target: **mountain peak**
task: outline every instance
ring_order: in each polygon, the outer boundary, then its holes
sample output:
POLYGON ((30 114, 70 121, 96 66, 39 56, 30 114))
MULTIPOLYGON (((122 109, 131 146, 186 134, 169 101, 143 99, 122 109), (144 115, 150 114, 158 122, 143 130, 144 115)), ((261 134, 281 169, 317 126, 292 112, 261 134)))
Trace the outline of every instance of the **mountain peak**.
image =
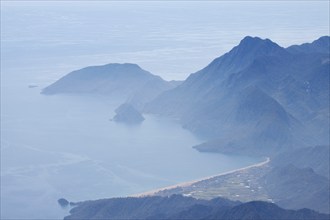
POLYGON ((251 43, 263 41, 262 39, 258 37, 247 36, 243 38, 240 43, 240 44, 244 43, 242 44, 247 43, 251 43))
POLYGON ((243 44, 243 45, 246 44, 250 44, 254 46, 258 44, 266 44, 275 46, 279 46, 278 45, 269 39, 268 38, 264 39, 261 38, 256 36, 257 37, 247 36, 245 37, 240 41, 240 45, 243 44))
POLYGON ((112 68, 122 68, 129 69, 142 70, 142 69, 139 65, 132 63, 108 63, 110 64, 106 64, 99 67, 112 68))
POLYGON ((330 36, 323 36, 315 40, 311 43, 306 43, 299 45, 293 45, 287 48, 287 52, 288 51, 291 53, 330 53, 330 36))
POLYGON ((240 52, 240 55, 243 55, 247 53, 249 54, 252 52, 253 55, 272 55, 281 51, 284 49, 277 44, 268 39, 262 39, 258 37, 255 37, 247 36, 241 40, 239 45, 233 49, 237 48, 236 49, 240 52))
POLYGON ((311 45, 313 45, 315 47, 323 47, 325 51, 328 51, 329 53, 330 41, 330 36, 323 36, 319 38, 311 43, 311 45))
POLYGON ((318 39, 314 41, 328 41, 326 42, 330 41, 330 36, 322 36, 318 39))
POLYGON ((247 36, 240 41, 239 45, 235 46, 232 50, 222 56, 217 58, 213 61, 205 68, 206 70, 218 74, 210 74, 213 75, 220 76, 224 78, 228 76, 232 73, 238 72, 242 70, 250 65, 257 59, 261 57, 274 56, 278 56, 282 57, 289 53, 277 44, 268 39, 263 39, 256 37, 247 36))
POLYGON ((128 63, 109 63, 109 64, 94 66, 90 66, 77 70, 71 72, 42 90, 43 94, 72 93, 76 93, 81 94, 85 93, 111 94, 115 94, 122 95, 126 97, 130 96, 133 94, 144 85, 151 80, 157 80, 163 82, 163 81, 160 77, 156 76, 145 70, 136 64, 128 63))

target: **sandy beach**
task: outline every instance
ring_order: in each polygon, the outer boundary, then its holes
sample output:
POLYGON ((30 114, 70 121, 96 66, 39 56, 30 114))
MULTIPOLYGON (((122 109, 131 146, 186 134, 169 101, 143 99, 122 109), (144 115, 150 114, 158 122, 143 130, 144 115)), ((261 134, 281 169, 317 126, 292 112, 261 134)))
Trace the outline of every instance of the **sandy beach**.
POLYGON ((259 163, 251 165, 241 168, 229 171, 214 175, 186 182, 180 183, 173 185, 145 192, 138 194, 131 195, 131 197, 137 197, 152 196, 161 191, 166 190, 170 190, 179 187, 187 187, 199 182, 202 181, 210 180, 210 179, 230 174, 241 171, 247 170, 249 169, 263 166, 269 163, 270 162, 270 158, 268 156, 265 160, 259 163))

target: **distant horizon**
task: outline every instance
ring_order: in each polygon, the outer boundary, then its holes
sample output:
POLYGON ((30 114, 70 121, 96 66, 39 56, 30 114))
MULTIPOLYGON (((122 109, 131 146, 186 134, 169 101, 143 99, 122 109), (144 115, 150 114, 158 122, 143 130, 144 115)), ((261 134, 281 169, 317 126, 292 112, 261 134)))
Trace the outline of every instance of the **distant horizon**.
MULTIPOLYGON (((124 62, 116 62, 114 63, 108 63, 93 65, 93 64, 89 66, 84 66, 80 68, 73 70, 71 71, 73 71, 85 68, 85 67, 98 66, 104 66, 114 64, 126 65, 124 64, 133 65, 138 65, 140 68, 149 72, 149 71, 150 70, 146 69, 138 63, 124 62)), ((330 37, 330 35, 324 35, 319 37, 314 40, 300 44, 294 44, 290 45, 287 47, 282 47, 282 46, 278 44, 279 46, 283 48, 287 48, 291 46, 300 45, 308 43, 311 43, 323 37, 330 37)), ((265 40, 267 39, 277 44, 277 43, 268 38, 262 38, 258 36, 250 36, 248 35, 243 38, 242 39, 242 40, 247 37, 250 37, 255 38, 255 37, 265 40)), ((187 79, 190 75, 190 74, 184 79, 164 79, 167 81, 183 81, 187 79)), ((210 63, 206 65, 208 65, 215 59, 216 59, 224 55, 232 49, 234 48, 231 48, 231 49, 226 52, 225 52, 212 60, 211 59, 210 63)), ((239 44, 241 42, 238 42, 239 43, 233 47, 240 45, 239 44)), ((154 75, 159 76, 161 77, 162 76, 156 74, 154 75)), ((196 72, 200 70, 201 69, 194 71, 196 72)), ((154 73, 151 72, 151 74, 155 74, 154 73)))
POLYGON ((284 49, 292 45, 310 43, 330 33, 329 14, 330 1, 90 1, 7 1, 0 0, 1 44, 0 68, 1 174, 0 219, 90 219, 103 217, 110 219, 114 209, 115 218, 146 219, 158 218, 169 219, 187 214, 200 219, 221 219, 230 212, 235 220, 237 215, 275 217, 281 219, 296 216, 302 219, 321 215, 315 212, 329 213, 329 89, 330 55, 328 36, 312 44, 284 49), (127 199, 123 197, 153 192, 166 198, 152 197, 146 203, 142 198, 127 199), (263 202, 257 211, 250 201, 272 202, 271 209, 263 202), (192 77, 183 82, 167 82, 163 80, 185 80, 193 73, 192 77), (208 199, 221 198, 205 202, 194 198, 208 199), (172 199, 171 194, 181 194, 172 199), (124 198, 116 200, 100 198, 124 198), (242 205, 237 209, 238 200, 242 205))
POLYGON ((320 37, 329 34, 329 1, 323 1, 270 1, 265 2, 257 1, 202 1, 123 1, 92 1, 1 1, 1 47, 3 70, 15 71, 17 62, 29 68, 42 68, 46 75, 53 81, 73 70, 93 65, 100 65, 110 63, 135 63, 154 74, 158 75, 167 80, 184 80, 191 74, 203 68, 214 59, 222 55, 238 44, 241 39, 246 36, 257 36, 263 39, 267 38, 283 47, 314 41, 320 37))

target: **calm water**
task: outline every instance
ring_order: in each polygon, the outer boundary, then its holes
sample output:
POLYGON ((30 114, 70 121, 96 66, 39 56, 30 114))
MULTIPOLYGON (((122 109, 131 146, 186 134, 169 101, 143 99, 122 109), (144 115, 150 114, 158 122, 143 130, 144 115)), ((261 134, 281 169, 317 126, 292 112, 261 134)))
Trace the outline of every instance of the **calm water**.
POLYGON ((33 2, 25 1, 1 1, 1 42, 2 58, 5 57, 7 68, 17 69, 23 65, 29 68, 43 67, 48 70, 48 74, 61 75, 84 66, 114 62, 126 62, 137 63, 145 69, 163 77, 168 80, 179 79, 183 80, 191 73, 203 68, 215 58, 225 53, 238 44, 241 39, 248 35, 269 38, 280 45, 286 47, 293 44, 299 44, 312 41, 323 35, 329 35, 329 1, 176 1, 77 1, 37 1, 33 2))
POLYGON ((68 212, 58 207, 57 199, 61 197, 74 201, 129 195, 245 166, 259 161, 254 158, 231 157, 218 154, 199 153, 190 147, 204 141, 185 130, 174 120, 146 115, 146 120, 139 126, 127 126, 109 121, 118 102, 107 97, 77 96, 41 96, 40 89, 73 70, 92 65, 120 62, 138 63, 143 68, 166 79, 185 79, 189 74, 206 66, 210 61, 226 52, 238 43, 246 35, 258 36, 271 39, 283 46, 310 41, 329 33, 329 1, 302 2, 242 1, 197 2, 117 2, 113 1, 55 2, 1 1, 1 218, 32 219, 62 218, 68 212), (40 86, 35 88, 27 88, 31 84, 40 86))
MULTIPOLYGON (((203 141, 182 128, 175 120, 146 115, 146 119, 141 125, 133 126, 118 124, 109 120, 114 114, 113 110, 120 103, 105 97, 91 96, 44 96, 39 94, 41 88, 28 88, 29 83, 24 77, 14 80, 10 80, 4 77, 2 82, 1 123, 1 218, 61 218, 67 211, 58 207, 56 200, 63 197, 71 201, 77 201, 135 194, 157 188, 218 173, 245 166, 257 162, 256 158, 235 157, 216 154, 200 153, 190 147, 203 141)), ((33 80, 34 84, 43 87, 43 81, 33 80)), ((26 79, 32 79, 30 73, 26 79)))

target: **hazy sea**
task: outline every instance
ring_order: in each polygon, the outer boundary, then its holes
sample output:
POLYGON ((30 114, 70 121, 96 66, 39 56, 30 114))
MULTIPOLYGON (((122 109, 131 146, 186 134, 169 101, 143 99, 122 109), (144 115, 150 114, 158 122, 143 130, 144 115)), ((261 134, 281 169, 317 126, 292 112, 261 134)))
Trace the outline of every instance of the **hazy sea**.
POLYGON ((35 79, 32 84, 39 86, 34 88, 28 88, 30 81, 19 80, 12 82, 8 82, 2 87, 1 114, 1 218, 27 218, 56 218, 63 217, 63 213, 56 200, 63 197, 71 201, 77 201, 130 195, 154 189, 227 171, 255 163, 258 159, 254 158, 227 156, 219 154, 200 153, 190 147, 203 141, 186 130, 182 129, 178 122, 172 119, 145 115, 146 120, 140 125, 131 126, 110 121, 114 114, 114 110, 120 103, 107 97, 93 96, 67 96, 63 95, 49 96, 40 95, 40 89, 45 85, 35 79))
POLYGON ((313 40, 328 33, 328 2, 267 2, 241 2, 233 4, 229 2, 43 2, 5 2, 1 1, 1 219, 60 219, 69 211, 59 207, 56 200, 62 197, 74 201, 130 195, 239 168, 258 162, 261 158, 234 157, 218 154, 200 153, 190 147, 206 141, 185 130, 173 119, 145 115, 146 120, 139 126, 128 126, 110 121, 114 114, 114 109, 121 103, 108 97, 96 96, 63 95, 49 96, 40 95, 40 90, 68 72, 90 65, 118 62, 131 62, 166 79, 185 79, 189 74, 198 70, 237 44, 246 35, 270 38, 284 46, 313 40))

